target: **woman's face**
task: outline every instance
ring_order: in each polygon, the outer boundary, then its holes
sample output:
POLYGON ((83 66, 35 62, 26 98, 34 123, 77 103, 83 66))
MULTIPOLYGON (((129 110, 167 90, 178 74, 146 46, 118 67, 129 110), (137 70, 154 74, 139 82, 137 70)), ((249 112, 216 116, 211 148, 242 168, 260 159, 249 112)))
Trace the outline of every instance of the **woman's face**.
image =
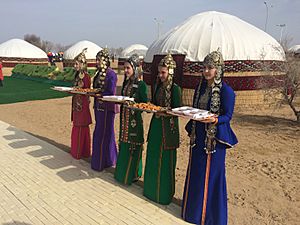
POLYGON ((169 74, 168 71, 168 68, 166 67, 158 67, 158 71, 159 73, 158 75, 161 81, 162 82, 168 81, 167 80, 169 74))
POLYGON ((96 61, 96 66, 98 69, 102 67, 101 66, 102 60, 101 60, 97 58, 96 61))
POLYGON ((215 78, 213 77, 215 77, 217 73, 217 69, 214 67, 210 66, 206 66, 205 65, 203 74, 206 80, 211 80, 215 78))
POLYGON ((79 62, 80 61, 75 61, 74 67, 76 71, 80 71, 82 68, 83 63, 79 62))
POLYGON ((131 63, 125 62, 124 66, 124 70, 126 77, 129 77, 127 78, 131 77, 134 73, 132 66, 129 64, 131 63))

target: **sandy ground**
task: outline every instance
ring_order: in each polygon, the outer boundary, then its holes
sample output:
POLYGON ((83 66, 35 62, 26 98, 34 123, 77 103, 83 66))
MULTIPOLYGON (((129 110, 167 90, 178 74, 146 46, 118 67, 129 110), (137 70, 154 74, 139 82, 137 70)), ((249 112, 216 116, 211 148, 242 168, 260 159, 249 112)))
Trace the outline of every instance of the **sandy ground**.
MULTIPOLYGON (((229 225, 280 225, 284 224, 295 225, 300 224, 300 181, 300 146, 300 125, 293 121, 293 115, 288 107, 278 110, 248 110, 236 112, 232 121, 232 126, 239 140, 239 144, 235 148, 228 151, 226 164, 227 172, 227 182, 229 205, 229 225)), ((71 97, 66 98, 2 105, 0 105, 0 119, 60 147, 65 150, 69 150, 71 125, 70 118, 70 109, 71 97)), ((178 158, 176 174, 176 198, 182 198, 188 155, 188 139, 183 128, 187 120, 180 120, 181 132, 181 146, 178 150, 178 158)), ((146 135, 148 130, 151 114, 144 114, 146 135)), ((115 126, 117 137, 119 129, 119 116, 116 116, 115 126)), ((93 130, 94 124, 90 128, 93 130)))

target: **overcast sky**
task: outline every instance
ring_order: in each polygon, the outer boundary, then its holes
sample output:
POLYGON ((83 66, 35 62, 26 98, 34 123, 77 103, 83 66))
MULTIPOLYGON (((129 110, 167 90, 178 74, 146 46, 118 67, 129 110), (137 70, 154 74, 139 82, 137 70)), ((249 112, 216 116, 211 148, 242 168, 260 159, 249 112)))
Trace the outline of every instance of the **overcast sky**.
POLYGON ((263 30, 265 29, 268 8, 267 32, 279 41, 281 28, 276 24, 285 24, 283 31, 283 38, 293 39, 289 45, 300 44, 300 0, 266 0, 266 4, 261 0, 148 0, 116 0, 112 1, 108 0, 0 0, 1 29, 0 34, 0 43, 8 40, 12 38, 23 38, 25 34, 35 34, 45 40, 47 40, 65 45, 73 44, 81 40, 89 40, 101 46, 116 47, 126 47, 132 44, 143 44, 148 46, 154 41, 157 36, 157 23, 154 18, 163 21, 161 25, 161 33, 164 33, 176 26, 191 16, 203 12, 212 10, 231 14, 263 30))

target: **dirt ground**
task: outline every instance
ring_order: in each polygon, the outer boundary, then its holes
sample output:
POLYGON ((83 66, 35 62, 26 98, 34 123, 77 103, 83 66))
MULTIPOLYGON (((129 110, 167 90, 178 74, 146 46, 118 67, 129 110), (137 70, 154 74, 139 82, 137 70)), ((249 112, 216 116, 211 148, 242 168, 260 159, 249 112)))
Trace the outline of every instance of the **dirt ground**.
MULTIPOLYGON (((239 140, 239 144, 234 149, 228 150, 226 163, 229 215, 229 225, 280 225, 284 224, 293 225, 300 225, 300 181, 300 137, 300 125, 295 122, 292 112, 287 106, 279 110, 240 110, 236 112, 232 121, 232 126, 239 140)), ((71 125, 70 118, 70 109, 71 97, 66 98, 0 105, 0 120, 8 123, 60 147, 65 150, 69 150, 71 125)), ((187 121, 180 119, 181 131, 181 145, 177 152, 178 157, 176 175, 176 198, 182 199, 182 195, 186 171, 188 155, 188 138, 183 128, 187 121)), ((144 118, 146 135, 150 122, 151 114, 145 114, 144 118)), ((115 127, 117 138, 119 129, 119 116, 116 116, 115 127)), ((95 125, 91 125, 92 132, 95 125)), ((145 160, 145 150, 143 157, 145 160)))

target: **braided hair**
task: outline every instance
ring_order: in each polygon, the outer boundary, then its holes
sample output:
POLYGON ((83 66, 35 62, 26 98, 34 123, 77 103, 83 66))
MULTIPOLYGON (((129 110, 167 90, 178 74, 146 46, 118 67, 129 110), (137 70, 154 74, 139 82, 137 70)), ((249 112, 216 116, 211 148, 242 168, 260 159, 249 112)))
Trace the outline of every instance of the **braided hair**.
POLYGON ((127 89, 129 94, 129 97, 134 97, 136 91, 138 87, 139 75, 140 72, 139 71, 140 62, 139 57, 137 54, 133 54, 132 56, 128 58, 126 62, 128 62, 131 66, 133 70, 133 76, 129 78, 126 77, 126 74, 124 74, 124 78, 122 86, 122 94, 124 90, 127 89))
POLYGON ((109 53, 107 48, 105 48, 103 49, 97 53, 96 58, 97 61, 98 59, 101 63, 99 67, 97 64, 97 69, 93 82, 93 88, 98 88, 101 90, 98 92, 103 93, 105 87, 105 81, 108 68, 110 66, 110 62, 109 53))
POLYGON ((157 87, 158 89, 161 85, 163 89, 163 95, 161 100, 164 107, 171 107, 171 96, 173 84, 173 78, 176 66, 176 63, 173 58, 171 54, 168 54, 160 61, 159 66, 162 67, 167 67, 168 71, 168 75, 167 80, 164 85, 159 78, 158 76, 157 79, 157 87))

